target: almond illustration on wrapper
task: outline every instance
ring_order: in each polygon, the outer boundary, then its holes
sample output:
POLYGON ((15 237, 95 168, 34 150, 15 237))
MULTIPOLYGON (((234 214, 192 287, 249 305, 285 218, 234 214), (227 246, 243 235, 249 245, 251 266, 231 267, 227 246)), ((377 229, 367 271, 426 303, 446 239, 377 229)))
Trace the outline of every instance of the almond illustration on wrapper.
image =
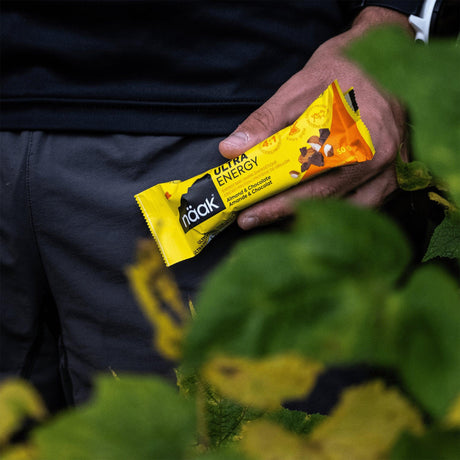
POLYGON ((334 151, 333 146, 329 144, 325 144, 323 150, 326 157, 330 157, 334 155, 334 151))
POLYGON ((290 173, 289 173, 291 177, 295 179, 299 177, 300 175, 301 174, 297 171, 294 170, 290 171, 290 173))
POLYGON ((314 135, 309 138, 307 142, 309 143, 311 148, 318 152, 320 150, 321 146, 321 142, 319 137, 314 135))

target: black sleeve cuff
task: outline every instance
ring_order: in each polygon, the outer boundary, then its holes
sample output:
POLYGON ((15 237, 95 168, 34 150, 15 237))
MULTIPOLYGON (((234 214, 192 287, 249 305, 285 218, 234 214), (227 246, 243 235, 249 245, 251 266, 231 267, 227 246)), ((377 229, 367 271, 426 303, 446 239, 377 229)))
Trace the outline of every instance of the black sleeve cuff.
POLYGON ((356 2, 358 8, 363 8, 369 6, 376 6, 388 8, 392 9, 407 15, 415 14, 416 15, 418 14, 423 4, 423 0, 363 0, 356 2))

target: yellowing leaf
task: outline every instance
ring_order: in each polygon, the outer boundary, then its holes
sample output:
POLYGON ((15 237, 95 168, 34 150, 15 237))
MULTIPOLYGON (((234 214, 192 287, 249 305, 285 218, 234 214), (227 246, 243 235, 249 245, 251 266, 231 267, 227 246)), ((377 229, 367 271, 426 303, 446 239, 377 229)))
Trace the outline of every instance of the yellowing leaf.
POLYGON ((20 445, 9 448, 2 456, 1 460, 39 460, 37 449, 32 446, 28 445, 20 445))
POLYGON ((288 431, 275 423, 263 420, 259 420, 254 422, 249 422, 245 427, 241 443, 242 450, 251 458, 258 460, 327 460, 316 447, 309 444, 306 437, 297 435, 288 431))
POLYGON ((404 190, 409 191, 422 189, 433 185, 434 181, 433 177, 427 166, 423 163, 419 161, 413 161, 408 163, 403 161, 398 154, 396 165, 397 180, 400 187, 404 190))
POLYGON ((193 300, 189 298, 188 302, 189 306, 190 313, 192 318, 195 318, 196 316, 196 311, 194 305, 192 301, 193 300))
POLYGON ((433 192, 429 192, 428 195, 431 200, 436 202, 440 205, 444 207, 447 211, 454 212, 458 210, 456 206, 448 200, 437 193, 433 192))
POLYGON ((243 451, 256 460, 378 460, 385 458, 403 431, 409 431, 415 434, 421 434, 423 430, 422 422, 419 414, 403 396, 395 389, 387 389, 382 382, 377 381, 346 390, 332 414, 317 426, 310 435, 296 435, 270 422, 265 421, 249 422, 246 426, 241 444, 243 451))
POLYGON ((396 389, 386 388, 382 382, 376 381, 367 384, 347 389, 329 418, 319 425, 311 434, 310 442, 321 445, 323 450, 331 460, 345 460, 378 459, 390 449, 403 431, 409 431, 416 434, 422 434, 423 426, 419 413, 396 389))
POLYGON ((182 299, 178 288, 171 274, 165 266, 160 254, 153 241, 143 239, 139 244, 136 264, 127 267, 127 275, 134 293, 144 313, 155 329, 154 343, 157 349, 165 356, 170 359, 176 360, 180 359, 182 351, 182 342, 184 334, 184 327, 189 317, 189 312, 182 299))
POLYGON ((0 386, 0 445, 4 444, 15 431, 20 428, 24 418, 29 417, 38 420, 44 419, 47 415, 47 411, 38 393, 30 383, 17 379, 11 379, 3 382, 0 386))
POLYGON ((447 416, 446 421, 446 425, 450 428, 460 428, 460 393, 455 400, 447 416))
POLYGON ((323 369, 322 364, 314 361, 309 361, 304 358, 294 354, 281 354, 263 359, 254 359, 239 357, 217 356, 206 363, 203 369, 203 377, 210 383, 224 396, 237 401, 241 404, 261 409, 278 409, 282 401, 304 397, 312 388, 318 375, 323 369))

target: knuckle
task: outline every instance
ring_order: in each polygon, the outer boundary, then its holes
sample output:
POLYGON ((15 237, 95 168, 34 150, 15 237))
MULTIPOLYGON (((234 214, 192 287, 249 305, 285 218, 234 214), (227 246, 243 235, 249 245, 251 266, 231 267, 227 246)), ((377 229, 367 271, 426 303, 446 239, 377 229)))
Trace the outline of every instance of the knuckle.
POLYGON ((263 129, 268 131, 272 129, 275 123, 275 118, 273 113, 268 107, 262 106, 252 113, 251 117, 251 121, 259 127, 262 127, 263 129))
POLYGON ((328 198, 334 196, 338 194, 337 188, 332 186, 322 186, 313 191, 313 195, 318 198, 322 199, 324 198, 328 198))
POLYGON ((293 204, 291 199, 284 195, 279 195, 262 204, 261 205, 258 210, 258 214, 260 222, 265 225, 270 223, 279 221, 293 213, 293 204))
POLYGON ((307 182, 303 188, 299 187, 296 191, 295 195, 296 199, 304 200, 311 198, 320 198, 318 199, 328 198, 333 196, 338 195, 338 188, 331 184, 320 184, 313 181, 309 183, 307 182))

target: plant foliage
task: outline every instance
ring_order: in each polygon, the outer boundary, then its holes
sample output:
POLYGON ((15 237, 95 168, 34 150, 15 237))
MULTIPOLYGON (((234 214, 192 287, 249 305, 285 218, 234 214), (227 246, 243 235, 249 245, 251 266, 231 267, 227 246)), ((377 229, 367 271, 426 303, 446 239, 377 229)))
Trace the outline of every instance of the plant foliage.
POLYGON ((78 409, 61 415, 35 431, 31 441, 38 449, 40 459, 65 459, 70 460, 93 459, 155 459, 174 460, 185 458, 193 446, 195 421, 193 404, 183 398, 169 385, 152 377, 122 375, 119 379, 114 379, 110 376, 102 376, 97 379, 94 401, 78 409))
POLYGON ((453 76, 460 74, 459 48, 452 41, 435 42, 424 48, 392 30, 381 30, 354 45, 349 54, 407 104, 413 124, 415 162, 398 166, 401 186, 409 190, 439 187, 436 200, 446 206, 446 219, 435 231, 423 263, 413 268, 408 242, 396 224, 376 211, 360 209, 334 199, 300 203, 294 228, 247 239, 211 274, 196 301, 196 312, 183 303, 176 286, 153 245, 141 241, 137 263, 127 269, 127 275, 140 305, 155 331, 154 346, 177 363, 177 388, 153 376, 120 375, 96 378, 94 397, 84 405, 51 418, 33 430, 25 444, 7 445, 24 416, 44 420, 46 414, 34 390, 23 383, 9 382, 0 387, 0 453, 5 460, 82 459, 234 460, 347 459, 455 459, 460 449, 460 285, 445 269, 428 262, 440 257, 458 259, 460 183, 459 129, 460 87, 453 76), (362 363, 387 369, 399 377, 399 387, 377 380, 346 389, 329 415, 310 414, 282 407, 286 400, 308 396, 324 368, 362 363))

